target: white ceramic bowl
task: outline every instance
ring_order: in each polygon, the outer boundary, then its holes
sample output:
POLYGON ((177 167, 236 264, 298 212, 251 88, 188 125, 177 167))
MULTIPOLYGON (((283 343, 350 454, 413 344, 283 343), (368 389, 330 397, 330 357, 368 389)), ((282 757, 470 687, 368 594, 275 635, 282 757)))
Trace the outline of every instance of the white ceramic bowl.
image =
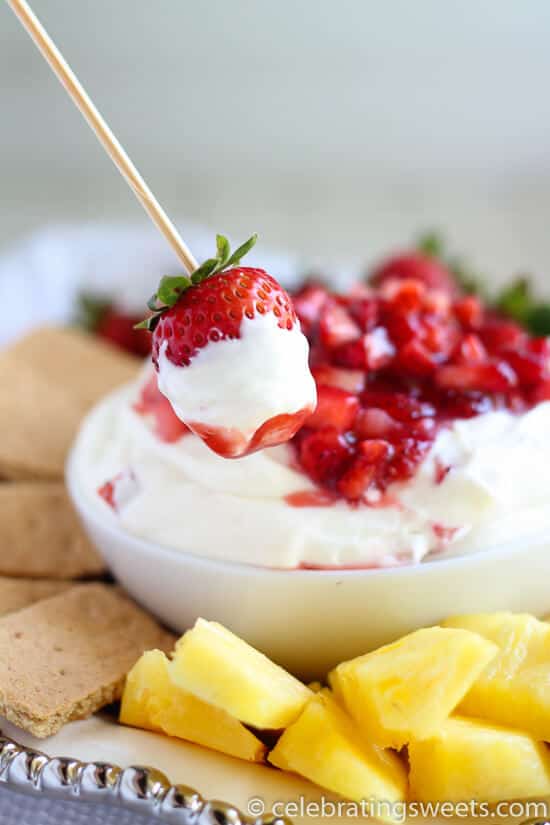
POLYGON ((190 627, 198 616, 221 622, 275 660, 303 678, 322 677, 336 663, 364 652, 421 626, 430 625, 453 613, 498 610, 528 611, 540 615, 550 610, 550 535, 522 544, 488 550, 479 554, 399 568, 357 571, 282 571, 211 559, 172 549, 131 535, 120 529, 115 517, 91 506, 80 489, 72 454, 66 467, 69 492, 90 537, 121 584, 139 602, 179 633, 190 627))

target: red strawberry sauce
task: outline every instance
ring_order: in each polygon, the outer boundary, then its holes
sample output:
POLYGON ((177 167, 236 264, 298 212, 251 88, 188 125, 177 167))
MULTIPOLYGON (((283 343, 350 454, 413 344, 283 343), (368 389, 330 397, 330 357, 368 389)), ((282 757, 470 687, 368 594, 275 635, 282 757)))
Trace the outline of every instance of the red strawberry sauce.
POLYGON ((293 437, 310 415, 311 408, 309 407, 290 414, 281 414, 273 417, 262 424, 249 440, 239 431, 226 428, 208 426, 194 422, 189 422, 189 428, 203 440, 209 448, 224 458, 238 458, 247 454, 289 441, 293 437))
POLYGON ((168 399, 162 394, 158 388, 157 376, 155 372, 141 389, 139 397, 132 407, 141 415, 150 419, 153 431, 160 440, 169 443, 173 443, 189 432, 188 428, 175 414, 168 399))
MULTIPOLYGON (((360 285, 347 295, 334 294, 318 284, 305 285, 294 297, 294 306, 311 346, 310 364, 318 387, 318 407, 292 441, 296 464, 319 488, 319 494, 296 493, 287 500, 292 506, 324 506, 339 498, 354 504, 379 504, 389 484, 411 478, 428 452, 440 428, 458 419, 467 419, 498 408, 520 413, 550 397, 550 339, 531 338, 520 326, 486 308, 478 297, 462 295, 443 265, 429 266, 423 257, 415 268, 414 257, 398 258, 394 273, 390 262, 379 269, 371 287, 360 285)), ((442 482, 450 468, 440 468, 433 483, 442 482)))

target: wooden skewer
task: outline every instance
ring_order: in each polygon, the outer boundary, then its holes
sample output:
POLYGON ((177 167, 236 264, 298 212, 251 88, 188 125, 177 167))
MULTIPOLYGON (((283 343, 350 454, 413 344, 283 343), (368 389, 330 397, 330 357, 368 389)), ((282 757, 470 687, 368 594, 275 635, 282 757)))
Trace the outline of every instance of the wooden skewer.
POLYGON ((10 6, 45 58, 98 138, 116 166, 128 183, 146 211, 165 237, 182 262, 189 275, 198 267, 197 261, 160 205, 121 145, 99 112, 62 55, 28 4, 25 0, 7 0, 10 6))

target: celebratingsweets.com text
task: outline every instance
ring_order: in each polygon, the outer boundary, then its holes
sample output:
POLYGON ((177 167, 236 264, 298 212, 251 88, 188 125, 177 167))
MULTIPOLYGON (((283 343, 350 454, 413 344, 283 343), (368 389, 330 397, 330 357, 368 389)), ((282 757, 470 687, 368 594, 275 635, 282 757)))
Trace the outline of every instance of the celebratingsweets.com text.
POLYGON ((385 820, 390 819, 397 823, 403 823, 407 820, 426 818, 495 820, 513 818, 536 819, 547 819, 550 815, 550 802, 530 800, 526 801, 499 802, 491 804, 472 800, 460 802, 443 801, 433 802, 397 802, 375 799, 365 799, 358 802, 331 799, 324 796, 314 800, 301 796, 294 799, 266 802, 262 797, 256 796, 248 799, 247 810, 248 815, 256 818, 266 816, 294 818, 299 817, 324 818, 377 819, 385 820))

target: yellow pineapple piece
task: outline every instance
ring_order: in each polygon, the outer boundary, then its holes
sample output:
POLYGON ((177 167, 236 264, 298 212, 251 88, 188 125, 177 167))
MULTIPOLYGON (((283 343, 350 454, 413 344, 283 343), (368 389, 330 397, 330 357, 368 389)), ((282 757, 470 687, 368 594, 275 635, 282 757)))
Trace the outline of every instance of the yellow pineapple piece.
POLYGON ((245 760, 259 762, 264 761, 266 748, 251 732, 229 714, 198 699, 175 685, 170 676, 170 663, 165 654, 157 649, 143 654, 128 675, 121 705, 120 721, 124 724, 156 731, 202 745, 245 760))
POLYGON ((493 802, 550 795, 550 752, 545 745, 518 731, 463 717, 451 717, 441 725, 438 731, 427 740, 410 742, 409 747, 411 797, 424 802, 464 801, 493 802))
POLYGON ((167 693, 169 686, 167 667, 168 661, 165 654, 159 650, 144 652, 127 676, 122 698, 119 719, 121 723, 138 728, 159 731, 159 727, 153 723, 152 714, 167 693))
POLYGON ((338 699, 359 725, 365 737, 381 746, 399 749, 412 739, 420 739, 432 734, 456 707, 479 675, 499 650, 494 644, 471 632, 434 627, 419 630, 373 652, 341 664, 330 674, 329 681, 338 699))
POLYGON ((460 713, 486 719, 527 731, 540 740, 550 740, 550 626, 529 614, 497 613, 451 617, 443 623, 445 627, 464 628, 478 633, 498 646, 500 653, 480 675, 461 703, 459 709, 460 713))
MULTIPOLYGON (((325 689, 311 699, 297 720, 285 730, 267 759, 276 767, 299 774, 320 786, 353 801, 378 800, 388 803, 403 803, 407 793, 407 771, 401 759, 394 753, 368 743, 359 736, 353 722, 334 700, 329 691, 325 689)), ((390 812, 382 808, 376 810, 377 816, 391 819, 390 812)))
POLYGON ((171 668, 171 676, 180 687, 208 703, 222 709, 239 720, 260 729, 282 729, 294 721, 312 694, 306 686, 220 624, 198 619, 193 629, 184 634, 177 644, 171 668))

